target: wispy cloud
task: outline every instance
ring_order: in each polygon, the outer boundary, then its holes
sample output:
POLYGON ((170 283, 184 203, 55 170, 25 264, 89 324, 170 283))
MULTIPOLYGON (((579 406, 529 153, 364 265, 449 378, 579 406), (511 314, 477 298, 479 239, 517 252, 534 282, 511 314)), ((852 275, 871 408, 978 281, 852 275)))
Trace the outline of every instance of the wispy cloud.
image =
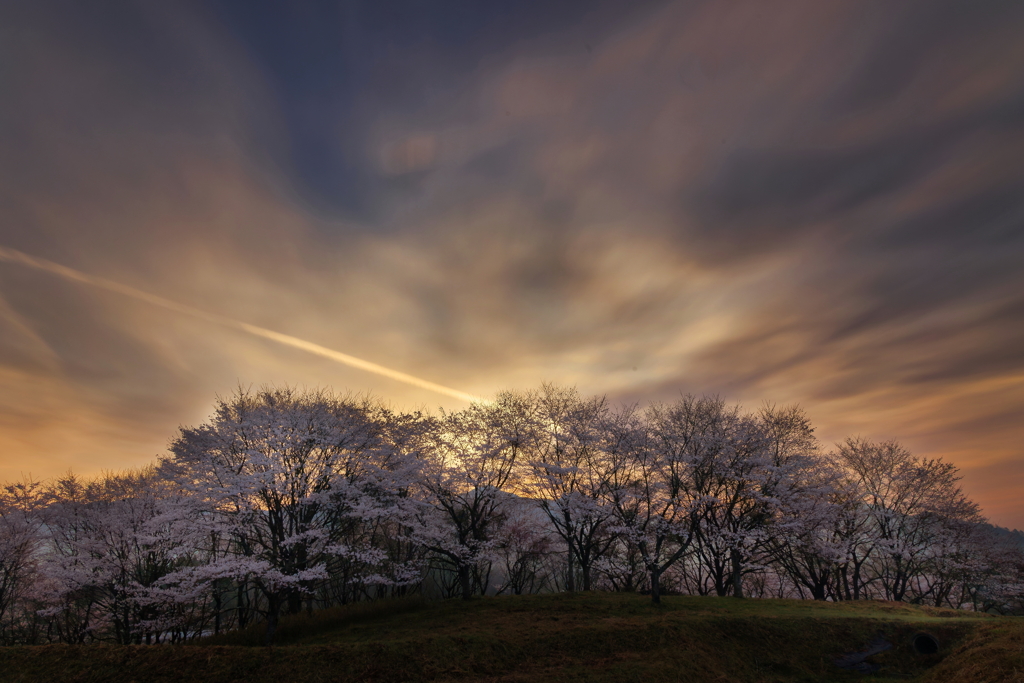
MULTIPOLYGON (((0 141, 3 242, 21 251, 211 314, 287 335, 477 394, 550 379, 623 400, 673 397, 681 391, 717 392, 753 407, 763 400, 803 403, 826 441, 852 434, 901 438, 919 452, 951 458, 965 470, 968 487, 997 522, 1024 526, 1010 473, 1021 458, 1024 355, 1024 86, 1023 11, 1012 3, 724 2, 649 3, 632 10, 580 12, 578 22, 539 13, 534 24, 476 47, 465 39, 380 39, 349 16, 349 53, 330 68, 362 68, 345 75, 302 65, 316 85, 297 106, 295 78, 282 85, 272 49, 241 40, 228 21, 186 9, 125 9, 101 22, 86 8, 20 10, 1 21, 8 94, 0 141)), ((143 305, 0 265, 3 394, 32 400, 5 400, 5 478, 44 450, 50 459, 39 471, 145 463, 181 423, 202 418, 212 396, 237 383, 274 381, 369 389, 404 406, 435 405, 431 392, 360 372, 246 332, 158 314, 143 305)))

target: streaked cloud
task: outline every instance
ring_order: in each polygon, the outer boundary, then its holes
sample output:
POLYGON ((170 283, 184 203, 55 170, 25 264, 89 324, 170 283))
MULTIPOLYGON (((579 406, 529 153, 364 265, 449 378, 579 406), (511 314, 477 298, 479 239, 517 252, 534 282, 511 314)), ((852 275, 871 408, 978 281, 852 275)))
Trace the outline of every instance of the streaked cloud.
MULTIPOLYGON (((527 24, 480 21, 479 40, 391 27, 388 37, 355 5, 342 31, 318 16, 290 18, 309 51, 326 50, 323 64, 280 65, 289 43, 272 51, 211 7, 124 6, 101 19, 86 7, 41 3, 5 9, 2 85, 14 105, 1 115, 0 176, 4 245, 201 310, 288 335, 476 394, 556 380, 624 400, 669 399, 681 392, 717 392, 752 407, 764 400, 804 404, 827 442, 850 434, 901 439, 918 452, 951 458, 964 470, 967 487, 996 522, 1024 528, 1014 475, 1020 469, 1024 394, 1024 50, 1019 46, 1024 10, 1012 3, 712 2, 565 9, 565 16, 537 11, 527 24)), ((163 447, 179 424, 202 420, 214 394, 241 383, 286 382, 367 390, 407 407, 460 404, 263 340, 6 264, 0 266, 0 360, 4 421, 0 478, 142 464, 163 447)))

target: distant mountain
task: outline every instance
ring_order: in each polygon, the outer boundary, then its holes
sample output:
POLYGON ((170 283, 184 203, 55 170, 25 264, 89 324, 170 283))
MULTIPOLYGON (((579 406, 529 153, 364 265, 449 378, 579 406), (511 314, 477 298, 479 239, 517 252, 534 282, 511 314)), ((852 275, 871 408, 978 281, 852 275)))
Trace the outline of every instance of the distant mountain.
POLYGON ((1014 529, 1014 530, 986 523, 979 524, 994 540, 1001 541, 1024 550, 1024 531, 1014 529))

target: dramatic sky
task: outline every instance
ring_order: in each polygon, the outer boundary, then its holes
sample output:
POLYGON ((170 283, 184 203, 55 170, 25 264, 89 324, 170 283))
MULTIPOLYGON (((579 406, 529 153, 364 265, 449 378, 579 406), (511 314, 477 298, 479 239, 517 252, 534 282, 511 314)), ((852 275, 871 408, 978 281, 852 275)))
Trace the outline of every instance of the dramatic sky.
POLYGON ((215 397, 243 384, 282 383, 370 392, 402 408, 460 407, 460 399, 369 372, 295 346, 298 339, 479 396, 553 380, 620 401, 670 400, 683 393, 715 393, 754 409, 765 401, 802 404, 826 445, 850 435, 901 440, 916 453, 957 463, 966 489, 996 524, 1024 528, 1024 4, 1017 0, 604 2, 479 2, 475 0, 119 2, 6 0, 0 4, 0 480, 139 466, 154 460, 180 425, 203 421, 215 397), (289 335, 291 346, 261 332, 289 335))

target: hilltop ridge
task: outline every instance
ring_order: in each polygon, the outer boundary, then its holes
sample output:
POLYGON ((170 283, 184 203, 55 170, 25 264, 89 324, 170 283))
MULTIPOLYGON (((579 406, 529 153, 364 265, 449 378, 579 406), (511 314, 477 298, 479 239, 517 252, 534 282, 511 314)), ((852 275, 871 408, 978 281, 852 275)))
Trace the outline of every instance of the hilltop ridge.
POLYGON ((642 595, 590 593, 492 597, 440 602, 406 599, 359 604, 283 619, 275 647, 263 647, 260 628, 233 632, 180 646, 45 646, 0 648, 0 681, 66 680, 76 683, 135 681, 382 681, 752 681, 845 681, 900 680, 969 682, 1013 680, 1013 671, 1024 668, 1024 620, 871 600, 846 603, 668 596, 656 607, 642 595), (867 676, 836 667, 836 657, 860 651, 881 635, 892 647, 867 659, 879 669, 867 676), (933 635, 941 645, 938 654, 918 654, 910 641, 920 631, 933 635))

